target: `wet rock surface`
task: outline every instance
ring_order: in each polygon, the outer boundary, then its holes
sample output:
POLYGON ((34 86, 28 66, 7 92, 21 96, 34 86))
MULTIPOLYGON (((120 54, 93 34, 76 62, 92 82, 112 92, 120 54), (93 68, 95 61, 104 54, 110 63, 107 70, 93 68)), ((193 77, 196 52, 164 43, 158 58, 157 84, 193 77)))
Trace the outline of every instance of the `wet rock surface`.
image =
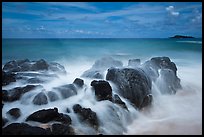
POLYGON ((21 96, 27 92, 28 92, 38 87, 41 87, 38 85, 28 85, 24 87, 17 87, 12 89, 8 91, 6 90, 2 90, 2 100, 8 102, 10 102, 18 100, 22 97, 21 96))
POLYGON ((89 108, 82 108, 81 105, 77 104, 76 103, 73 107, 73 111, 79 115, 81 121, 82 120, 84 122, 88 123, 93 127, 97 129, 99 125, 97 116, 95 112, 94 112, 89 108))
POLYGON ((26 121, 35 121, 43 123, 46 123, 52 121, 56 121, 66 124, 71 124, 71 119, 68 115, 60 113, 59 113, 57 108, 53 108, 55 109, 45 109, 37 111, 33 113, 27 117, 26 121))
POLYGON ((53 90, 60 93, 63 99, 68 98, 72 96, 77 94, 77 90, 74 84, 65 84, 67 85, 63 85, 58 87, 54 87, 53 90))
POLYGON ((33 102, 33 104, 37 105, 41 105, 49 103, 48 102, 48 101, 47 97, 44 92, 41 92, 37 94, 34 98, 32 102, 33 102))
POLYGON ((76 78, 73 83, 74 84, 79 87, 82 88, 84 84, 84 80, 80 79, 81 78, 76 78))
POLYGON ((104 100, 108 100, 112 101, 112 89, 110 85, 107 81, 101 80, 97 81, 95 80, 91 82, 91 86, 93 87, 95 92, 95 96, 97 97, 98 101, 104 100))
POLYGON ((46 130, 42 128, 29 125, 30 124, 22 123, 13 123, 7 126, 2 129, 2 135, 48 135, 51 133, 46 130))
POLYGON ((15 74, 9 73, 7 73, 2 70, 2 86, 5 86, 11 83, 12 82, 16 82, 15 74))
POLYGON ((21 112, 19 108, 13 108, 11 109, 6 113, 10 115, 15 119, 19 118, 21 116, 21 112))
POLYGON ((151 94, 151 82, 148 76, 140 69, 136 70, 136 69, 127 68, 121 69, 112 68, 108 69, 108 72, 106 76, 106 79, 111 81, 116 84, 119 90, 120 95, 128 99, 138 108, 140 108, 144 98, 149 94, 151 94))

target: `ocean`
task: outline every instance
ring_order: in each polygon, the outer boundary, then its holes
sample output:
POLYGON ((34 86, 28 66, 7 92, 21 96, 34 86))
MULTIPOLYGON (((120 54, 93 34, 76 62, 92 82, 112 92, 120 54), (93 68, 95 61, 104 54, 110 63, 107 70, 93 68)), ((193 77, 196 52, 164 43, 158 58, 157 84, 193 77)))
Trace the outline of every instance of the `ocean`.
MULTIPOLYGON (((67 74, 53 80, 49 83, 43 85, 47 91, 56 86, 72 83, 75 78, 80 78, 83 72, 91 68, 95 61, 104 57, 111 57, 116 60, 122 61, 123 66, 128 66, 128 59, 141 59, 141 64, 153 57, 160 57, 167 56, 177 65, 177 74, 181 81, 182 89, 178 90, 175 95, 166 95, 158 94, 155 96, 153 106, 146 111, 136 111, 123 97, 122 100, 127 103, 127 105, 130 111, 128 113, 121 109, 118 109, 119 121, 115 118, 107 108, 110 104, 106 101, 98 102, 94 99, 90 87, 90 82, 94 79, 82 78, 87 86, 88 90, 87 92, 83 92, 67 99, 54 102, 50 102, 46 105, 38 106, 33 105, 30 100, 26 103, 22 103, 22 100, 16 101, 9 103, 5 103, 2 112, 2 116, 7 117, 7 111, 14 107, 20 108, 22 112, 22 116, 18 119, 16 121, 11 119, 8 123, 19 122, 23 122, 30 113, 43 108, 53 108, 54 106, 58 107, 59 111, 63 112, 66 107, 71 107, 79 101, 84 107, 89 107, 96 112, 101 123, 101 133, 104 134, 160 134, 202 134, 202 39, 195 38, 197 39, 2 39, 2 69, 6 62, 13 60, 22 59, 36 60, 43 59, 49 62, 57 62, 65 67, 67 74)), ((78 130, 77 134, 97 134, 91 129, 86 127, 78 121, 73 112, 70 115, 73 120, 73 127, 78 130)), ((17 83, 2 87, 2 89, 10 89, 18 86, 22 86, 22 83, 17 83)), ((156 89, 152 88, 157 92, 156 89)))

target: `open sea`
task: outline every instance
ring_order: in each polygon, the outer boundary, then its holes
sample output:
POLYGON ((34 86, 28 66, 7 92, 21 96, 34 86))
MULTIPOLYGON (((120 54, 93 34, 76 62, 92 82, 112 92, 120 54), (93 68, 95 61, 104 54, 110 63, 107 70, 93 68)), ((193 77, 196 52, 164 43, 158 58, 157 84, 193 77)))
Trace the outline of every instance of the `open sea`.
MULTIPOLYGON (((52 82, 44 85, 46 89, 50 89, 55 86, 73 82, 76 77, 81 77, 82 73, 92 67, 95 61, 103 57, 112 57, 113 59, 122 61, 123 66, 128 66, 128 59, 141 59, 141 64, 153 57, 166 56, 170 58, 177 66, 177 75, 181 80, 181 84, 183 88, 174 95, 160 95, 155 97, 155 101, 152 107, 149 111, 140 111, 133 110, 129 104, 130 110, 129 114, 128 114, 122 110, 118 110, 123 121, 122 126, 126 130, 122 130, 114 119, 111 121, 111 113, 106 110, 105 106, 108 105, 106 101, 99 103, 91 103, 95 101, 86 97, 93 96, 87 93, 79 94, 75 97, 55 102, 51 102, 41 107, 36 107, 33 105, 26 105, 18 101, 10 103, 6 103, 2 111, 2 116, 6 117, 6 112, 12 108, 17 107, 21 109, 23 115, 16 121, 11 120, 8 124, 14 122, 22 122, 30 113, 43 108, 52 108, 56 105, 61 113, 68 105, 68 107, 80 101, 84 107, 89 107, 96 112, 99 117, 102 124, 102 128, 103 134, 155 134, 202 134, 202 39, 194 38, 196 39, 2 39, 2 68, 5 63, 12 60, 23 59, 36 60, 43 59, 49 62, 57 62, 65 67, 67 74, 52 82), (131 120, 127 123, 125 117, 129 117, 131 120)), ((71 113, 70 115, 73 120, 73 126, 80 131, 78 134, 95 134, 93 131, 78 123, 75 116, 71 113)), ((2 87, 2 89, 9 89, 20 85, 20 83, 2 87)), ((90 85, 90 79, 81 78, 85 80, 85 84, 90 85)))

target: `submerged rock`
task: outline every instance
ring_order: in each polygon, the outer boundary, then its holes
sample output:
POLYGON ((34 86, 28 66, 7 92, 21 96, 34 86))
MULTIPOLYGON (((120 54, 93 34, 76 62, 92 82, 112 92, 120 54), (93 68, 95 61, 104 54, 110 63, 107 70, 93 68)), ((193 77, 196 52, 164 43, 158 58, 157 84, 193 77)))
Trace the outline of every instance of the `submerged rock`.
POLYGON ((19 100, 21 96, 27 92, 28 92, 36 88, 37 87, 39 87, 39 85, 35 86, 37 85, 28 85, 24 87, 17 87, 8 91, 6 90, 2 90, 2 97, 3 101, 11 102, 14 101, 19 100))
POLYGON ((128 66, 135 67, 139 66, 141 62, 140 59, 129 59, 128 64, 128 66))
POLYGON ((33 84, 40 83, 44 83, 44 81, 38 78, 31 78, 27 80, 27 82, 33 84))
POLYGON ((104 57, 100 59, 95 61, 94 66, 93 64, 92 68, 99 69, 103 69, 103 70, 107 69, 111 67, 122 67, 123 65, 123 63, 121 61, 115 60, 111 57, 104 57))
POLYGON ((15 60, 7 62, 4 66, 3 69, 6 72, 16 72, 33 71, 45 71, 50 70, 54 72, 60 72, 64 74, 65 72, 66 74, 65 68, 61 65, 57 63, 54 62, 48 63, 43 59, 41 59, 37 61, 31 61, 27 59, 23 59, 25 60, 15 60))
POLYGON ((57 94, 58 93, 52 92, 54 91, 49 91, 47 94, 48 97, 51 102, 58 100, 59 100, 59 98, 57 94))
POLYGON ((13 108, 11 109, 6 113, 10 115, 15 119, 19 118, 21 116, 21 112, 19 108, 13 108))
POLYGON ((48 69, 54 72, 57 72, 62 74, 66 74, 66 70, 65 70, 64 66, 60 65, 60 64, 55 62, 51 62, 50 64, 49 62, 49 65, 48 69))
POLYGON ((142 106, 143 101, 146 96, 150 94, 151 94, 151 83, 150 79, 142 70, 138 68, 138 69, 125 68, 121 69, 111 68, 107 70, 109 71, 108 72, 106 76, 106 79, 111 81, 114 83, 115 83, 119 90, 119 94, 125 98, 126 98, 131 102, 138 108, 140 109, 142 106))
POLYGON ((76 78, 73 83, 74 84, 79 87, 82 88, 84 84, 84 81, 82 79, 78 78, 76 78))
POLYGON ((98 70, 94 70, 90 69, 92 70, 88 70, 84 72, 81 76, 82 77, 92 78, 99 79, 103 79, 104 78, 102 73, 104 72, 98 70))
POLYGON ((75 104, 73 107, 73 111, 79 115, 80 120, 89 124, 93 127, 97 129, 98 129, 99 123, 98 124, 98 119, 96 113, 94 112, 89 108, 82 108, 79 104, 75 104))
POLYGON ((5 86, 11 83, 12 82, 16 82, 15 74, 9 73, 7 73, 2 70, 2 86, 5 86))
POLYGON ((97 97, 98 101, 104 100, 108 100, 112 101, 112 89, 110 85, 107 81, 101 80, 97 81, 95 80, 91 82, 91 86, 94 88, 95 92, 95 96, 97 97))
POLYGON ((33 65, 32 63, 30 70, 33 71, 46 70, 48 70, 48 66, 49 66, 47 62, 45 60, 41 59, 35 62, 34 63, 33 65))
POLYGON ((115 103, 128 110, 128 109, 126 105, 116 93, 113 97, 113 103, 115 103))
POLYGON ((9 125, 4 128, 2 128, 2 135, 49 135, 50 133, 49 131, 39 127, 31 126, 25 123, 13 123, 9 125))
POLYGON ((56 121, 61 122, 65 124, 71 124, 71 119, 68 115, 60 113, 58 113, 58 109, 56 108, 52 109, 44 109, 37 111, 33 113, 27 117, 26 121, 35 121, 43 123, 46 123, 52 121, 56 121))
POLYGON ((94 78, 98 79, 102 79, 104 78, 103 75, 106 70, 111 67, 122 67, 123 65, 123 63, 121 61, 115 60, 111 57, 104 57, 100 59, 95 61, 95 62, 92 67, 93 68, 91 68, 83 73, 82 76, 83 77, 94 78))
POLYGON ((47 97, 44 92, 41 92, 37 94, 34 98, 32 102, 33 102, 33 104, 37 105, 41 105, 49 103, 48 102, 48 101, 47 97))
POLYGON ((77 90, 74 84, 66 84, 68 85, 63 85, 58 87, 54 87, 53 90, 56 90, 61 94, 62 98, 65 98, 63 99, 68 98, 72 96, 77 94, 77 90))

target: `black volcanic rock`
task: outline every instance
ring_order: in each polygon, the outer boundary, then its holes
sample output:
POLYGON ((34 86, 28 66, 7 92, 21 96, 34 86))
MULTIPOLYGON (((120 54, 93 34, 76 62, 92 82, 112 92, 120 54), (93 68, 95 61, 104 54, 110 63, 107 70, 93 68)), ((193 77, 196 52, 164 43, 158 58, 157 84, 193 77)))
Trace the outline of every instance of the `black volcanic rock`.
POLYGON ((123 68, 123 69, 110 68, 109 70, 108 68, 108 72, 106 76, 106 79, 111 81, 114 83, 115 83, 119 90, 119 94, 125 98, 126 98, 131 102, 138 108, 140 109, 142 106, 143 101, 146 96, 150 94, 151 94, 151 81, 150 79, 142 69, 123 68))
POLYGON ((25 123, 13 123, 9 125, 4 128, 2 128, 2 135, 49 135, 50 133, 49 131, 39 127, 31 126, 25 123))
POLYGON ((51 135, 75 135, 74 130, 73 128, 68 125, 55 123, 55 124, 52 125, 52 130, 51 135))
POLYGON ((91 86, 94 88, 95 92, 95 96, 96 96, 98 101, 104 100, 108 100, 112 101, 112 89, 110 85, 107 81, 101 80, 98 81, 94 80, 91 82, 91 86))
POLYGON ((16 119, 20 117, 21 116, 21 112, 19 108, 14 108, 10 109, 7 113, 8 114, 12 116, 12 117, 16 119))
POLYGON ((71 119, 68 115, 60 113, 58 113, 58 109, 56 108, 52 109, 44 109, 37 111, 33 113, 27 117, 26 121, 35 121, 43 123, 46 123, 52 121, 56 121, 66 124, 71 124, 71 119))
POLYGON ((44 123, 46 123, 50 121, 57 119, 55 118, 59 116, 58 109, 56 108, 52 109, 45 109, 37 111, 33 113, 27 117, 26 121, 36 121, 44 123))
POLYGON ((34 98, 32 102, 33 102, 33 104, 37 105, 41 105, 49 103, 48 102, 48 101, 47 97, 44 92, 41 92, 37 94, 34 98))
POLYGON ((82 120, 82 121, 87 123, 93 127, 97 129, 99 125, 97 116, 95 112, 94 112, 89 108, 82 108, 79 104, 75 104, 73 107, 73 111, 79 115, 80 120, 82 120))
POLYGON ((36 88, 37 87, 39 87, 39 85, 28 85, 24 87, 17 87, 8 91, 6 90, 2 90, 2 97, 3 101, 7 101, 10 102, 14 101, 19 100, 21 96, 27 92, 28 92, 36 88))

